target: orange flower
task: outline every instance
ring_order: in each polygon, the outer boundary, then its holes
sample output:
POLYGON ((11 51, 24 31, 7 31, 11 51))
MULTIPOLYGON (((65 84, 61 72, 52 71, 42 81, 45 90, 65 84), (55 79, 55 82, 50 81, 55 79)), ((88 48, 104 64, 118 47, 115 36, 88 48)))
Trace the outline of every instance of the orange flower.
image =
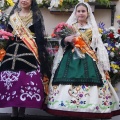
POLYGON ((56 37, 56 34, 52 33, 51 36, 52 37, 54 37, 52 38, 56 37))
POLYGON ((2 61, 6 53, 7 52, 3 49, 0 49, 0 63, 2 61))

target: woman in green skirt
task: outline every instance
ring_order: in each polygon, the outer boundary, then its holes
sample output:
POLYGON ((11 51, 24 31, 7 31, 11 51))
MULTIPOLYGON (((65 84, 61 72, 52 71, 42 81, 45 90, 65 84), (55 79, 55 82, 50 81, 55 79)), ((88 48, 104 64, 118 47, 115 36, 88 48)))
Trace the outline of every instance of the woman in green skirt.
POLYGON ((92 12, 91 8, 89 4, 84 2, 79 2, 75 7, 74 11, 73 12, 67 22, 67 24, 72 25, 77 33, 75 35, 71 35, 66 37, 61 40, 61 44, 58 51, 57 55, 56 55, 54 60, 53 65, 52 75, 49 87, 49 91, 48 100, 47 104, 48 108, 47 112, 54 115, 85 118, 97 119, 95 118, 102 119, 108 119, 116 115, 120 115, 119 99, 114 89, 109 81, 109 77, 108 72, 110 70, 110 66, 107 51, 102 42, 101 37, 98 30, 97 24, 93 15, 92 12), (79 50, 78 47, 73 47, 73 42, 75 46, 77 43, 79 47, 79 50))

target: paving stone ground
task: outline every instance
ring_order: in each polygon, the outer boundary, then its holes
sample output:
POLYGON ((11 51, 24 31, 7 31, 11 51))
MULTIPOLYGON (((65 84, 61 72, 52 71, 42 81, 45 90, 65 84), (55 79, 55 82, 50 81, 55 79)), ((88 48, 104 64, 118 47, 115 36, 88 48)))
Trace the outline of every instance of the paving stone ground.
MULTIPOLYGON (((45 116, 31 115, 25 115, 25 119, 23 120, 92 120, 90 119, 85 119, 75 118, 63 117, 49 116, 45 116)), ((0 120, 11 120, 10 114, 0 114, 0 120)), ((99 119, 95 119, 93 120, 97 120, 99 119)), ((99 120, 101 120, 100 118, 99 120)), ((17 120, 17 119, 16 118, 16 120, 17 120)))

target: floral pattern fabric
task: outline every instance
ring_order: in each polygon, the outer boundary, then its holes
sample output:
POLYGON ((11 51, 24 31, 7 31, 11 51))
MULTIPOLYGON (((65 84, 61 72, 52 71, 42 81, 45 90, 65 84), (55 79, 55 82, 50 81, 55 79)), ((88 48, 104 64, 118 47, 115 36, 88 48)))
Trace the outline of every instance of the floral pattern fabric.
POLYGON ((20 107, 37 108, 42 108, 42 106, 44 99, 44 91, 43 87, 42 78, 40 72, 40 68, 37 70, 36 70, 29 72, 20 71, 16 72, 12 71, 4 71, 0 72, 0 107, 13 107, 11 106, 20 107))
MULTIPOLYGON (((50 92, 48 98, 48 111, 53 114, 53 113, 49 111, 53 111, 52 110, 58 111, 57 115, 61 115, 61 113, 62 111, 67 112, 73 112, 74 115, 77 111, 79 115, 75 117, 82 117, 81 115, 82 113, 86 113, 86 115, 89 113, 90 113, 90 118, 102 118, 101 115, 99 117, 100 112, 104 117, 104 114, 109 114, 104 118, 111 118, 113 110, 114 111, 116 111, 120 109, 118 96, 117 95, 114 89, 109 82, 109 81, 104 80, 104 85, 103 87, 91 86, 81 85, 75 86, 69 85, 65 85, 51 86, 50 84, 50 92)), ((89 116, 85 116, 83 116, 86 118, 89 116)), ((70 113, 69 116, 71 116, 70 113)))

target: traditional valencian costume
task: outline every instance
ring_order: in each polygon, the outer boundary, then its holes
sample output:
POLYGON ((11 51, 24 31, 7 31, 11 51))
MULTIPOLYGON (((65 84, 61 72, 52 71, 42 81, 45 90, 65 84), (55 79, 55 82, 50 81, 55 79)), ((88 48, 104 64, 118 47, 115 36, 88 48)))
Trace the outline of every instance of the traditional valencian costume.
POLYGON ((43 19, 36 2, 33 0, 31 6, 31 10, 28 16, 26 17, 19 16, 19 12, 18 3, 19 1, 16 3, 12 11, 11 11, 9 20, 8 29, 10 31, 15 35, 15 39, 8 42, 6 49, 6 54, 2 62, 1 61, 0 72, 0 107, 17 107, 38 108, 42 108, 42 107, 44 100, 44 88, 43 83, 44 83, 43 79, 45 75, 45 77, 50 77, 50 71, 47 59, 48 54, 47 53, 45 47, 44 32, 44 28, 43 19))
POLYGON ((84 26, 79 28, 78 25, 77 20, 75 15, 76 7, 72 14, 68 20, 67 23, 75 28, 77 35, 81 35, 82 39, 83 47, 78 43, 80 47, 79 56, 78 53, 76 58, 76 51, 73 52, 74 49, 72 45, 68 44, 64 44, 63 40, 61 41, 61 45, 59 48, 58 53, 55 57, 53 64, 52 76, 49 87, 49 91, 48 100, 47 104, 48 108, 47 112, 54 115, 85 118, 111 118, 111 117, 116 115, 120 115, 120 112, 119 99, 115 91, 110 82, 106 79, 108 75, 103 71, 109 71, 110 69, 109 61, 107 51, 104 46, 102 42, 101 38, 99 34, 97 25, 94 16, 93 16, 91 8, 88 3, 82 2, 78 3, 79 4, 83 4, 87 6, 89 15, 87 21, 87 25, 84 26), (92 31, 91 35, 87 35, 91 32, 89 31, 92 31))

